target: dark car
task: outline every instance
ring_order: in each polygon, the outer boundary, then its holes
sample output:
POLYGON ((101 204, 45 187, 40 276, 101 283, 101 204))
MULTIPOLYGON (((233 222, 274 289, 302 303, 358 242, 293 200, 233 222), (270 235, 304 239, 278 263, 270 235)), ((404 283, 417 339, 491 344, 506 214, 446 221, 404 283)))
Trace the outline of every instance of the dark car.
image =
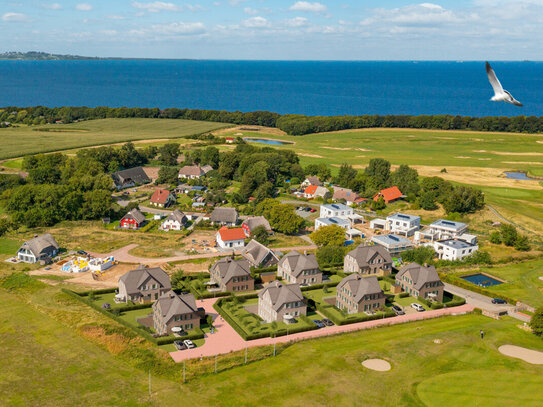
POLYGON ((504 299, 495 298, 490 301, 494 304, 507 304, 507 301, 503 300, 504 299))
POLYGON ((404 315, 405 313, 401 307, 395 304, 394 303, 391 307, 392 309, 396 314, 397 315, 404 315))
POLYGON ((319 328, 324 328, 325 326, 325 324, 319 320, 313 320, 313 321, 317 326, 319 328))
POLYGON ((325 324, 327 326, 333 326, 334 324, 330 319, 326 318, 322 319, 321 322, 325 324))
POLYGON ((77 251, 77 255, 78 254, 82 256, 86 256, 88 254, 84 251, 82 250, 78 250, 80 251, 77 251))
POLYGON ((310 207, 306 207, 303 209, 307 212, 310 212, 311 210, 311 208, 310 207))
POLYGON ((177 350, 185 350, 186 348, 185 344, 180 340, 177 340, 173 343, 177 350))

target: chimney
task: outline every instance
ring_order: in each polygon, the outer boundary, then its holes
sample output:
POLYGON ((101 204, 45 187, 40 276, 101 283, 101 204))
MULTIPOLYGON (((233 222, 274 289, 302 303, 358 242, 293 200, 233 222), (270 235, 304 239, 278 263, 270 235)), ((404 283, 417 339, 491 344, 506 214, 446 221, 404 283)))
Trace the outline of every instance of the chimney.
POLYGON ((308 256, 307 255, 307 250, 304 250, 304 255, 308 256))
POLYGON ((428 268, 426 267, 428 267, 428 263, 426 262, 424 263, 424 267, 428 268))

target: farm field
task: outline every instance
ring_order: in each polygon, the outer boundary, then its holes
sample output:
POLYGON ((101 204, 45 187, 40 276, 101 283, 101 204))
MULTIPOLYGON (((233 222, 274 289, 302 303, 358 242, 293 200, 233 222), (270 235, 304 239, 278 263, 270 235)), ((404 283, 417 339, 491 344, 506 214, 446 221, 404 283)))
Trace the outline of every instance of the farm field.
POLYGON ((19 157, 24 155, 66 150, 77 148, 139 140, 179 139, 185 136, 198 134, 230 126, 229 124, 188 120, 158 119, 148 119, 130 118, 128 119, 110 119, 92 120, 64 125, 51 125, 0 129, 0 137, 2 141, 0 148, 0 159, 19 157), (50 131, 35 131, 44 128, 52 129, 50 131))
MULTIPOLYGON (((424 321, 301 342, 280 349, 279 354, 244 366, 242 354, 236 361, 242 365, 213 375, 213 359, 187 362, 187 372, 191 380, 185 385, 179 383, 179 366, 174 365, 165 352, 161 367, 153 365, 152 396, 148 396, 148 366, 152 359, 132 340, 133 351, 129 351, 113 321, 91 309, 60 294, 55 287, 35 287, 12 293, 0 288, 3 300, 0 304, 2 318, 0 342, 4 356, 0 362, 0 379, 9 385, 0 387, 0 397, 10 405, 36 404, 50 406, 83 404, 89 406, 175 406, 181 398, 186 404, 226 406, 237 405, 304 406, 310 396, 312 405, 418 406, 439 407, 457 406, 462 393, 462 405, 497 406, 521 405, 528 407, 542 405, 543 396, 539 390, 543 384, 543 367, 504 356, 496 349, 503 344, 513 344, 543 351, 543 341, 519 328, 519 322, 508 318, 498 321, 475 314, 424 321), (391 372, 374 372, 363 367, 360 362, 369 358, 384 358, 392 364, 391 372), (191 376, 202 367, 207 365, 207 374, 191 376), (479 338, 479 329, 486 331, 484 341, 479 338), (52 372, 70 372, 63 377, 52 372), (105 329, 110 335, 98 335, 105 329)), ((220 357, 219 369, 229 361, 220 357)), ((249 349, 249 358, 261 350, 249 349)))

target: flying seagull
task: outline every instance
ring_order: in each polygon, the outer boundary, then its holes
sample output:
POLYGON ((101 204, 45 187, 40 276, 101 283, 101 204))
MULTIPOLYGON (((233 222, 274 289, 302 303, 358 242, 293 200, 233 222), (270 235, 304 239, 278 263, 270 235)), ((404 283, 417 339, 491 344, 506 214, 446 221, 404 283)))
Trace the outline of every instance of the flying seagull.
POLYGON ((486 62, 486 70, 490 84, 491 84, 495 94, 490 100, 493 101, 501 101, 506 102, 512 104, 516 106, 523 106, 523 104, 516 100, 511 94, 511 93, 506 90, 504 90, 496 75, 494 71, 488 62, 486 62))

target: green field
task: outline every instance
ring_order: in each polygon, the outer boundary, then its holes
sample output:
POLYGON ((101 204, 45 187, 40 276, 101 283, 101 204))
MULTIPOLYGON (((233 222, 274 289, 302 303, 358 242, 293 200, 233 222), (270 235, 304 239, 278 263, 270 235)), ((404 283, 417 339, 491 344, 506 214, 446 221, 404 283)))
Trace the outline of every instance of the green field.
POLYGON ((0 159, 19 157, 25 155, 107 144, 139 140, 183 138, 185 136, 198 134, 229 126, 229 124, 187 120, 159 119, 145 119, 131 118, 129 119, 111 119, 93 120, 65 125, 52 125, 28 127, 8 128, 0 129, 0 137, 2 141, 0 148, 0 159), (49 128, 53 131, 34 131, 41 128, 49 128))
MULTIPOLYGON (((296 343, 280 351, 279 355, 232 369, 225 365, 229 359, 219 358, 218 366, 220 373, 213 374, 214 357, 187 363, 187 376, 192 378, 185 386, 179 383, 181 366, 174 366, 165 353, 162 372, 177 369, 177 380, 154 372, 152 379, 152 397, 148 396, 148 371, 145 363, 138 361, 146 354, 137 352, 138 342, 133 339, 127 344, 115 340, 119 334, 113 327, 115 323, 84 305, 57 294, 58 288, 46 287, 14 294, 1 289, 0 316, 0 344, 3 354, 0 364, 0 397, 6 405, 21 406, 31 405, 50 406, 78 405, 93 406, 178 406, 181 400, 188 405, 243 406, 256 405, 279 406, 305 406, 309 403, 316 406, 414 406, 443 407, 463 405, 492 406, 540 406, 543 402, 543 366, 533 365, 501 355, 496 349, 503 344, 513 344, 543 351, 543 341, 517 327, 518 321, 507 318, 498 321, 478 315, 448 317, 296 343), (368 370, 361 365, 362 360, 375 357, 387 359, 393 370, 384 373, 368 370), (91 335, 93 327, 110 331, 109 337, 91 335), (207 374, 193 376, 201 365, 208 366, 207 374), (486 331, 485 340, 479 338, 479 329, 486 331)), ((249 348, 249 359, 260 350, 249 348)), ((243 365, 243 353, 239 354, 237 363, 243 365)))

